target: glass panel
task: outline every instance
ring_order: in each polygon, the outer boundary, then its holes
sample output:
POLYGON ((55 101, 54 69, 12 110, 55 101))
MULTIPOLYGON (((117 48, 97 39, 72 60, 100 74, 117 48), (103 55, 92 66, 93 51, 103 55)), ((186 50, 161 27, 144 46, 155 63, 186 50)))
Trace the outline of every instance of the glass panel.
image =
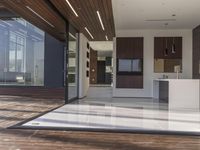
POLYGON ((155 59, 154 62, 154 72, 157 73, 175 73, 178 72, 176 71, 181 72, 182 64, 182 60, 180 59, 155 59), (179 68, 178 70, 176 69, 179 68))
POLYGON ((70 30, 69 35, 69 50, 68 67, 68 98, 70 99, 79 97, 78 96, 78 56, 77 58, 78 54, 78 42, 77 44, 78 40, 77 39, 78 33, 74 32, 73 31, 75 30, 70 30))
POLYGON ((44 32, 34 26, 23 19, 19 18, 9 18, 9 20, 1 20, 0 23, 0 85, 13 85, 34 86, 44 86, 44 32))
POLYGON ((135 72, 142 72, 142 64, 140 59, 133 59, 132 62, 132 71, 135 72))
POLYGON ((118 72, 142 72, 142 60, 140 59, 118 59, 118 72))
POLYGON ((131 72, 131 59, 119 59, 118 67, 118 71, 121 72, 131 72))

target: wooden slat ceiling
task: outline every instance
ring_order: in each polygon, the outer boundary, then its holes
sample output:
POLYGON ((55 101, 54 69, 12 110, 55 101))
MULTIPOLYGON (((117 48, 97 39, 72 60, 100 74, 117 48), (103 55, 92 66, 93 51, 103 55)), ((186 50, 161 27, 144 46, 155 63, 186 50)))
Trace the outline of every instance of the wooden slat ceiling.
POLYGON ((11 18, 17 18, 20 16, 12 12, 6 8, 2 5, 0 5, 0 19, 5 20, 9 20, 11 18))
POLYGON ((74 9, 77 13, 79 17, 76 17, 75 15, 65 0, 50 0, 63 15, 64 16, 68 19, 70 23, 74 26, 81 32, 85 34, 88 38, 88 39, 92 40, 88 33, 86 32, 85 27, 89 28, 88 29, 94 37, 94 41, 105 41, 105 35, 107 35, 110 41, 111 40, 112 40, 115 35, 114 20, 112 8, 112 4, 111 0, 69 0, 69 1, 74 9), (104 25, 105 26, 105 30, 104 32, 102 28, 96 12, 97 11, 99 11, 104 25))
POLYGON ((79 16, 77 18, 65 0, 1 0, 0 5, 3 4, 7 8, 18 14, 28 21, 49 33, 60 40, 65 41, 65 34, 64 36, 65 29, 65 19, 69 21, 78 31, 83 33, 89 40, 98 41, 104 41, 106 40, 105 36, 107 35, 109 40, 112 40, 115 35, 114 20, 112 9, 112 4, 111 0, 69 0, 69 1, 79 16), (105 30, 103 30, 99 21, 96 11, 99 11, 105 28, 105 30), (36 12, 46 20, 45 21, 29 10, 27 7, 28 6, 36 12), (95 39, 92 39, 85 29, 86 26, 95 39), (56 11, 50 7, 49 3, 53 5, 59 12, 56 11), (46 22, 47 21, 54 26, 54 28, 46 22), (59 13, 62 15, 60 17, 59 13))

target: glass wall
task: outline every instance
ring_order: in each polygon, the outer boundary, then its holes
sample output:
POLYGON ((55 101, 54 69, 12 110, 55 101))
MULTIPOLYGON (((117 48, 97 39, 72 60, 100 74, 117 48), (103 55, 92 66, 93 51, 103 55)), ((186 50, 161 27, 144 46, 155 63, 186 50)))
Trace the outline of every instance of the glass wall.
POLYGON ((45 33, 39 29, 23 19, 19 18, 11 18, 7 20, 0 20, 0 85, 11 85, 34 86, 44 86, 44 47, 45 33))
POLYGON ((68 46, 69 46, 68 69, 68 100, 79 97, 78 96, 78 34, 73 27, 70 26, 69 31, 69 41, 68 46))

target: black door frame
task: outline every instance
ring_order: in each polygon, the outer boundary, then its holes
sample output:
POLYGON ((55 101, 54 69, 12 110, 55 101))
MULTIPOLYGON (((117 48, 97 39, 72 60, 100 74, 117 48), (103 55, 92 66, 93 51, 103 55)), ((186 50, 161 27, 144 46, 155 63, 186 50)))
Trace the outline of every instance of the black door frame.
POLYGON ((68 92, 68 64, 69 58, 68 60, 69 52, 69 43, 68 45, 69 37, 69 23, 67 19, 62 14, 54 5, 50 0, 45 0, 46 4, 48 4, 48 6, 64 20, 65 24, 65 31, 64 33, 60 33, 60 34, 64 34, 65 40, 65 46, 63 51, 64 55, 64 66, 63 71, 64 77, 63 81, 64 79, 63 85, 65 90, 64 95, 65 104, 68 104, 72 102, 73 101, 78 99, 79 89, 79 79, 78 81, 79 77, 79 33, 77 29, 76 30, 78 34, 78 41, 77 39, 78 44, 77 49, 78 49, 77 51, 77 55, 78 63, 77 61, 78 67, 77 65, 78 69, 77 67, 78 70, 77 75, 77 86, 78 84, 77 89, 78 87, 77 92, 78 92, 77 94, 77 98, 76 98, 69 100, 68 97, 69 93, 68 92))
POLYGON ((68 94, 68 84, 69 86, 68 79, 68 64, 69 58, 68 60, 69 52, 69 45, 68 43, 69 39, 68 41, 69 37, 69 33, 68 35, 69 31, 69 25, 68 21, 65 20, 65 25, 66 23, 65 29, 66 27, 65 31, 66 29, 65 34, 65 41, 64 56, 64 85, 65 93, 64 91, 65 95, 65 104, 68 104, 69 103, 68 94))

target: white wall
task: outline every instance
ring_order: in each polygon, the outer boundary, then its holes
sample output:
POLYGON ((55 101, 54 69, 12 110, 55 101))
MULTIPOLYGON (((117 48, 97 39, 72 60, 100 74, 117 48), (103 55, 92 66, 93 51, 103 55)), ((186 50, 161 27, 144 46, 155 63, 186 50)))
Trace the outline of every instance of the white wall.
MULTIPOLYGON (((157 78, 162 77, 163 73, 154 73, 154 37, 164 37, 179 36, 183 37, 183 73, 181 74, 181 78, 191 79, 192 77, 192 30, 118 30, 116 34, 117 37, 144 37, 144 89, 116 89, 116 65, 114 67, 114 75, 113 77, 114 81, 113 96, 116 97, 153 97, 153 79, 157 78)), ((113 51, 114 64, 116 64, 116 43, 116 39, 114 39, 114 53, 113 51)), ((176 74, 174 73, 164 73, 170 77, 168 78, 176 78, 176 74)))
POLYGON ((89 42, 87 38, 81 33, 80 32, 79 47, 79 98, 82 98, 86 96, 88 91, 89 85, 89 77, 88 79, 86 75, 87 65, 87 53, 88 49, 87 48, 87 42, 89 42))

